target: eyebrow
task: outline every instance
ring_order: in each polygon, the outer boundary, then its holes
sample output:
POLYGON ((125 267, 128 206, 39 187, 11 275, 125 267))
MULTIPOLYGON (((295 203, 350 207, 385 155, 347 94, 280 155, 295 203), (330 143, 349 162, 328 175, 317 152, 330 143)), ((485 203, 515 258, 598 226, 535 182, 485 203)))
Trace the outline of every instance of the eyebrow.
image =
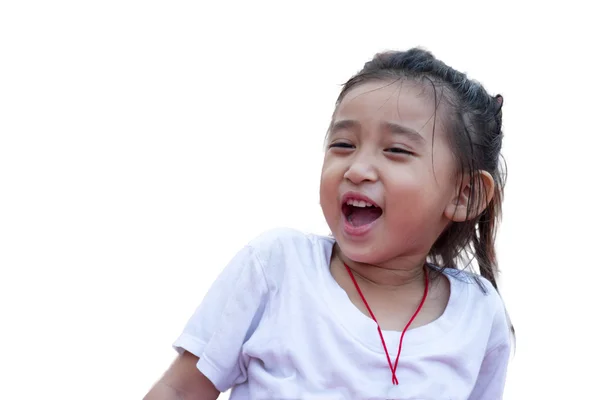
POLYGON ((353 120, 349 120, 345 119, 346 120, 338 120, 332 123, 330 130, 330 134, 333 134, 341 130, 348 129, 352 130, 354 129, 358 129, 360 125, 357 121, 353 120))
MULTIPOLYGON (((390 132, 395 134, 404 135, 410 138, 419 142, 425 142, 425 138, 419 133, 413 129, 397 123, 389 122, 383 122, 382 125, 384 129, 390 132)), ((358 121, 345 119, 336 121, 331 125, 330 133, 333 134, 340 130, 347 129, 359 129, 360 125, 358 121)))
POLYGON ((421 142, 424 142, 425 140, 423 136, 415 130, 400 124, 389 122, 384 122, 384 126, 392 133, 404 135, 421 142))

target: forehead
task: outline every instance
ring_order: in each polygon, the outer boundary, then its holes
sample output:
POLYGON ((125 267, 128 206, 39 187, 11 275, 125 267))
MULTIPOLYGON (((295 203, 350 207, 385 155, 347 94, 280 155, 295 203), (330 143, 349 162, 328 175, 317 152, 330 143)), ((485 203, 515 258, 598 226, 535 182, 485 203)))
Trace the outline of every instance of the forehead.
MULTIPOLYGON (((360 84, 348 91, 339 104, 334 115, 334 120, 357 120, 362 126, 377 125, 385 122, 402 124, 420 133, 425 138, 430 138, 433 132, 435 109, 433 92, 422 84, 408 80, 399 81, 371 81, 360 84)), ((440 110, 438 109, 436 120, 436 137, 441 126, 440 121, 440 110)))

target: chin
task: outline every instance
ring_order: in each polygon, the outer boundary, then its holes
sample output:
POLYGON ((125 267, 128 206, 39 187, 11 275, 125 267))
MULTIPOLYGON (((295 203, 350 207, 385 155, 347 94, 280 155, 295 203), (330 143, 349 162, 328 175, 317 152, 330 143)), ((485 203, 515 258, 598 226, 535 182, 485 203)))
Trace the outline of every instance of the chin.
POLYGON ((377 251, 376 241, 369 241, 361 243, 353 243, 344 238, 343 235, 338 235, 334 234, 334 237, 343 255, 354 262, 366 264, 376 264, 382 261, 385 257, 377 251))

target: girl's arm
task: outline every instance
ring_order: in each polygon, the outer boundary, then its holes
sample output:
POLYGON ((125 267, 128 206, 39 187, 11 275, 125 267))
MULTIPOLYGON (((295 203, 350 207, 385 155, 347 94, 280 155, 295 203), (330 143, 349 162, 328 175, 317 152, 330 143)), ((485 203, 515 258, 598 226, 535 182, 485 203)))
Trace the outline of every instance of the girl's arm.
POLYGON ((244 344, 256 330, 266 308, 270 292, 265 272, 263 268, 262 259, 270 260, 274 239, 257 239, 239 251, 222 271, 188 321, 179 337, 172 345, 180 355, 147 395, 144 400, 216 400, 220 392, 224 392, 248 379, 244 365, 240 361, 244 344))
POLYGON ((185 352, 178 356, 163 376, 154 386, 144 398, 144 400, 216 400, 220 393, 205 375, 200 372, 196 366, 199 358, 188 352, 185 352))

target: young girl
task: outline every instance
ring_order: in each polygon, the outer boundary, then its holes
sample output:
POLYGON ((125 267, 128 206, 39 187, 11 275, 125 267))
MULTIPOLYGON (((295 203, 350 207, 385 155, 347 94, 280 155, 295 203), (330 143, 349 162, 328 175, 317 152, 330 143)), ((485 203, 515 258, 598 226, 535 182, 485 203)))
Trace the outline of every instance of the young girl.
POLYGON ((231 389, 231 399, 501 399, 511 346, 509 324, 496 285, 497 267, 494 246, 494 236, 502 199, 503 178, 500 168, 502 96, 491 97, 483 87, 420 49, 379 54, 344 85, 335 107, 328 133, 320 187, 321 206, 332 237, 309 235, 285 228, 261 235, 240 251, 220 275, 174 344, 180 355, 145 399, 216 399, 219 393, 231 389), (464 271, 464 264, 476 259, 480 275, 464 271))

